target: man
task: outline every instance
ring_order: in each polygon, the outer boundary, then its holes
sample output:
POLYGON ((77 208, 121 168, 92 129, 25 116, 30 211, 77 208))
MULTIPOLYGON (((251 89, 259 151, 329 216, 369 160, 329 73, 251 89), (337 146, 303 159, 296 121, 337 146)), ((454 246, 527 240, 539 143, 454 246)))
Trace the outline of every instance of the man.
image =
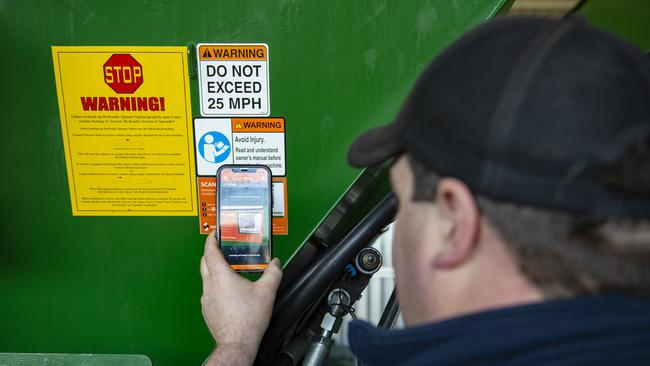
MULTIPOLYGON (((650 365, 650 253, 650 67, 642 52, 610 35, 577 22, 519 18, 506 18, 489 22, 462 37, 434 61, 421 76, 393 124, 370 130, 355 141, 347 157, 353 166, 370 166, 395 157, 390 176, 399 204, 394 230, 393 253, 399 299, 407 329, 384 332, 360 321, 350 325, 350 347, 362 362, 372 365, 650 365)), ((201 267, 204 283, 203 314, 219 346, 207 364, 250 365, 268 323, 281 272, 275 260, 260 280, 253 284, 228 269, 213 236, 208 237, 201 267)))

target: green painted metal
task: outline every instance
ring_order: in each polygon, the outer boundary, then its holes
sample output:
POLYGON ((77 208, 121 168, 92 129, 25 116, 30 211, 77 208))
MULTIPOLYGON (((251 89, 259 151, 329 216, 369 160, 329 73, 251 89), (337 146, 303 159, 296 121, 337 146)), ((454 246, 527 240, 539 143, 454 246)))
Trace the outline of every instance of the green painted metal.
MULTIPOLYGON (((410 87, 429 60, 464 31, 497 13, 508 0, 350 1, 309 1, 289 0, 261 2, 252 0, 196 1, 165 0, 159 1, 114 0, 110 1, 0 1, 0 43, 4 52, 0 62, 3 143, 0 147, 2 157, 0 268, 0 352, 112 353, 145 354, 157 365, 199 365, 214 345, 202 319, 199 301, 201 287, 198 265, 203 248, 197 217, 71 217, 71 213, 50 47, 54 45, 187 45, 202 42, 235 43, 266 42, 270 49, 271 115, 287 117, 287 161, 289 204, 289 235, 274 238, 275 254, 286 261, 315 228, 360 173, 346 165, 346 148, 356 135, 371 126, 391 121, 410 87)), ((194 115, 198 115, 197 80, 190 80, 194 115)))
POLYGON ((114 355, 82 354, 78 355, 72 354, 22 354, 0 353, 0 366, 53 366, 51 365, 61 366, 152 366, 151 359, 143 355, 114 355))
POLYGON ((650 1, 644 0, 590 0, 583 6, 582 11, 587 17, 590 23, 613 33, 631 42, 645 50, 650 50, 650 26, 648 20, 650 17, 650 1))

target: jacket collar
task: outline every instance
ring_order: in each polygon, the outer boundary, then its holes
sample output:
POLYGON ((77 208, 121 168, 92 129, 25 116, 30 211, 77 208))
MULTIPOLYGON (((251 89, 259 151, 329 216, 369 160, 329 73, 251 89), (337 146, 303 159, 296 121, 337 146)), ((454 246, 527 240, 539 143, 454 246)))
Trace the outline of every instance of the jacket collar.
POLYGON ((598 342, 606 344, 632 342, 642 340, 648 358, 644 362, 650 361, 650 301, 623 296, 610 295, 559 300, 488 311, 426 325, 391 331, 381 330, 361 321, 352 322, 349 329, 350 347, 362 362, 369 365, 470 365, 487 364, 504 365, 535 364, 535 358, 545 359, 555 354, 585 354, 585 350, 593 349, 599 360, 603 357, 596 352, 602 349, 598 342), (594 341, 594 335, 598 335, 598 341, 594 341))

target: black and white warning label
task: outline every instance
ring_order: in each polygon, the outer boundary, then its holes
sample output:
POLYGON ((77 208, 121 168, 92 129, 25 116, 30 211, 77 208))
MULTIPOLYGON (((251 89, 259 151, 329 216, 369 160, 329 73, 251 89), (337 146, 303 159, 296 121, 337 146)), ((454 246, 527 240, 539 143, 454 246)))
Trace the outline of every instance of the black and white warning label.
POLYGON ((199 75, 200 107, 202 116, 266 116, 270 115, 269 89, 268 46, 264 44, 198 44, 197 49, 199 75))

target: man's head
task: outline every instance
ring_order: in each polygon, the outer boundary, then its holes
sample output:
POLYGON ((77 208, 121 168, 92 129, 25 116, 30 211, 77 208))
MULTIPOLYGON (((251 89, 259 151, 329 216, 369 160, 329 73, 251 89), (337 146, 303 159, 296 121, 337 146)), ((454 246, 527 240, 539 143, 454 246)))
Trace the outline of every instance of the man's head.
POLYGON ((464 182, 450 177, 441 178, 424 171, 421 165, 412 161, 408 156, 402 155, 394 165, 390 173, 391 184, 398 199, 399 207, 394 227, 393 256, 400 302, 406 322, 412 325, 488 308, 517 304, 541 299, 541 292, 521 275, 516 264, 492 227, 480 212, 476 199, 464 182))
POLYGON ((571 296, 615 291, 649 296, 650 278, 643 269, 650 258, 650 233, 646 219, 650 216, 650 66, 641 52, 611 36, 583 24, 535 19, 509 19, 490 22, 462 37, 429 66, 418 81, 394 123, 364 133, 351 148, 348 158, 353 166, 371 166, 392 157, 398 158, 391 171, 391 180, 400 204, 395 226, 394 257, 401 304, 408 323, 418 323, 482 309, 538 300, 544 297, 571 296))

